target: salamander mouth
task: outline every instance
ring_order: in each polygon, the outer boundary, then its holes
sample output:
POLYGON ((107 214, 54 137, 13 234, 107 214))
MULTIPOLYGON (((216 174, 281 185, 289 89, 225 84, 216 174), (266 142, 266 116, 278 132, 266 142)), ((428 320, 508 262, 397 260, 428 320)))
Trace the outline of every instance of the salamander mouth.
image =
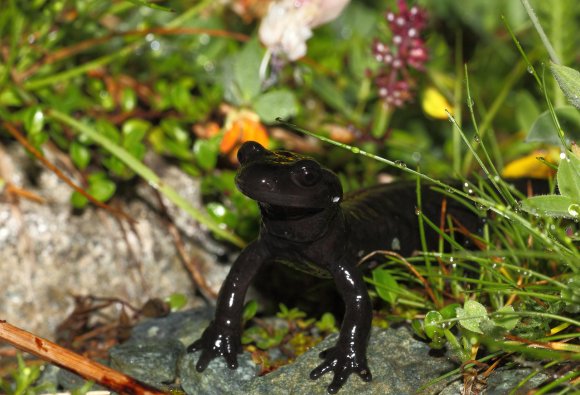
POLYGON ((312 208, 294 207, 282 206, 261 202, 260 206, 265 212, 268 216, 273 217, 280 218, 284 218, 288 220, 297 220, 315 215, 323 211, 325 208, 312 208))

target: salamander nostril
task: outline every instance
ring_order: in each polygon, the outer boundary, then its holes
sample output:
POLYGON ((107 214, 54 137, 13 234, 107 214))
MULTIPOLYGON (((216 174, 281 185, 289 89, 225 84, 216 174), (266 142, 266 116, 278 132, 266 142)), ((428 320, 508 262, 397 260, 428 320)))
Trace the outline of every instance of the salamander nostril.
POLYGON ((263 146, 258 143, 254 141, 247 141, 242 145, 238 151, 237 156, 238 160, 242 165, 264 154, 266 150, 263 146))

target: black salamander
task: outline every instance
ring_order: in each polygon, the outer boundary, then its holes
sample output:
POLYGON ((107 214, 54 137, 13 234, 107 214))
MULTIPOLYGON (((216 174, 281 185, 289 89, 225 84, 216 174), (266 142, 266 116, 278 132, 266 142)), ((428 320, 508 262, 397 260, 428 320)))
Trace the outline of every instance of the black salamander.
MULTIPOLYGON (((291 265, 297 269, 321 277, 332 278, 345 304, 345 313, 337 344, 321 353, 322 363, 311 372, 310 377, 316 379, 328 372, 335 373, 327 392, 336 394, 352 373, 358 374, 364 381, 371 382, 372 376, 367 363, 366 350, 371 326, 372 308, 367 289, 357 265, 362 256, 376 250, 395 250, 405 257, 421 249, 418 220, 415 212, 417 204, 415 182, 406 182, 380 185, 344 195, 338 177, 309 157, 285 151, 270 151, 255 142, 246 142, 239 150, 238 157, 241 165, 236 176, 236 184, 242 193, 258 202, 261 212, 261 227, 259 237, 245 248, 234 263, 220 291, 214 319, 199 339, 189 346, 188 352, 202 350, 196 368, 199 372, 205 370, 211 360, 223 356, 231 369, 237 368, 237 354, 241 352, 241 319, 246 291, 262 264, 270 260, 291 265)), ((446 213, 461 220, 461 225, 474 233, 482 222, 476 213, 452 199, 447 199, 446 213)), ((426 216, 435 221, 439 220, 444 195, 425 185, 422 189, 422 209, 426 216)), ((425 226, 428 245, 435 249, 440 235, 425 226)))

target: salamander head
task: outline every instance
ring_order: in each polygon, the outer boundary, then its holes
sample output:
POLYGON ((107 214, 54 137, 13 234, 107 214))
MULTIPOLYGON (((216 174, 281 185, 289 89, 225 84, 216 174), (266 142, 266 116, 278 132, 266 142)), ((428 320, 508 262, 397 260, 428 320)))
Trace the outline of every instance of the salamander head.
POLYGON ((238 158, 241 165, 235 179, 238 189, 247 196, 259 202, 282 207, 322 209, 340 203, 343 195, 342 188, 337 176, 329 170, 320 166, 316 161, 309 157, 281 150, 277 151, 270 151, 254 141, 248 141, 242 145, 238 152, 238 158))

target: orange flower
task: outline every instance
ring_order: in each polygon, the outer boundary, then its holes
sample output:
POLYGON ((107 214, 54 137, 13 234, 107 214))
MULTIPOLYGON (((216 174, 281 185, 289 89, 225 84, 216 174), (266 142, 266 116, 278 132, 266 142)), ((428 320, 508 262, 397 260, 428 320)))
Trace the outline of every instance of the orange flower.
POLYGON ((269 137, 265 128, 261 123, 258 115, 253 112, 246 110, 232 111, 228 114, 226 122, 224 135, 220 145, 220 152, 228 157, 231 163, 238 164, 237 152, 242 143, 249 141, 255 141, 266 147, 269 145, 269 137))

